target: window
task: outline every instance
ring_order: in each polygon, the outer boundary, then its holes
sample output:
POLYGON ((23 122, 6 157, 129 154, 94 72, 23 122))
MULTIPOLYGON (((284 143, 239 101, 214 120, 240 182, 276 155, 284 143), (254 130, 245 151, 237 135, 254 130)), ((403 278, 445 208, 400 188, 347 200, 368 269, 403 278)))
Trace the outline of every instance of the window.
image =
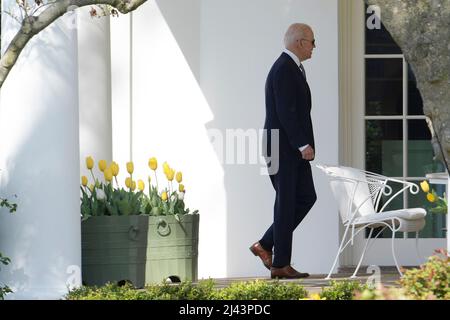
MULTIPOLYGON (((423 112, 423 103, 420 93, 417 88, 414 74, 399 48, 383 25, 379 30, 365 28, 365 113, 364 117, 365 125, 365 169, 371 171, 395 178, 410 181, 417 183, 425 179, 426 173, 446 171, 441 163, 433 160, 433 153, 430 141, 431 137, 423 112)), ((420 234, 420 238, 445 238, 445 215, 427 214, 426 227, 420 234)), ((391 210, 412 207, 422 207, 426 208, 430 206, 423 191, 417 195, 405 194, 389 205, 386 210, 391 210)), ((441 193, 445 191, 444 186, 432 185, 434 189, 441 193)), ((388 229, 381 237, 392 237, 388 229)), ((416 236, 404 234, 404 238, 416 236)), ((367 19, 372 14, 366 14, 367 19)))

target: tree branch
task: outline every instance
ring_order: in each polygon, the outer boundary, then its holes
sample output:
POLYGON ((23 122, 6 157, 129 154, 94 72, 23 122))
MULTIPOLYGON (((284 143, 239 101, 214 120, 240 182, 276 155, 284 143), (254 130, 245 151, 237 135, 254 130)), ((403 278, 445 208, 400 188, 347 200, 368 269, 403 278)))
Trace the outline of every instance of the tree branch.
POLYGON ((34 16, 27 16, 22 20, 21 27, 16 35, 11 42, 0 60, 0 88, 2 87, 9 73, 13 67, 22 51, 28 42, 37 34, 43 30, 60 17, 67 13, 70 7, 82 7, 90 5, 100 5, 102 4, 109 5, 115 8, 124 15, 135 10, 148 0, 60 0, 50 4, 49 3, 47 8, 38 15, 34 16))

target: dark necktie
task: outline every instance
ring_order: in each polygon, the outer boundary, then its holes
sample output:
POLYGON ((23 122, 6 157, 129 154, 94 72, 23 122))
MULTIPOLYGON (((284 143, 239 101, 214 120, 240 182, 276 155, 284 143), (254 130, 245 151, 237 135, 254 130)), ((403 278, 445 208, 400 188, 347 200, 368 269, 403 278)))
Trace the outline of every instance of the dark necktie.
POLYGON ((300 63, 299 67, 301 71, 303 76, 304 76, 305 80, 307 80, 306 75, 305 69, 304 68, 302 64, 300 63))

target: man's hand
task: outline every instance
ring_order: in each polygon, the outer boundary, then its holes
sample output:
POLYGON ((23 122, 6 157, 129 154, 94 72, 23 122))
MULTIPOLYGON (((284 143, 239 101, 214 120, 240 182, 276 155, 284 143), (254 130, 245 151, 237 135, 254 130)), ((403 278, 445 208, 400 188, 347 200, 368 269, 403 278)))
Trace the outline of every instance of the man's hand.
POLYGON ((315 152, 313 148, 310 146, 309 145, 306 149, 301 152, 302 156, 303 159, 309 161, 310 161, 314 160, 315 156, 315 152))

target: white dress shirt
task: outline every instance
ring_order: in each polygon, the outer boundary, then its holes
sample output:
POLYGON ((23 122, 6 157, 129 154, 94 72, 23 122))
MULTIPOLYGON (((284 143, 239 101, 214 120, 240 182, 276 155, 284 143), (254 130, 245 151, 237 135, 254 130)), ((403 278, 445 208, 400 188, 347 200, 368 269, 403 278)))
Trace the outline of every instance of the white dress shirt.
MULTIPOLYGON (((290 56, 294 61, 297 65, 303 74, 303 72, 301 68, 300 69, 301 62, 300 60, 294 53, 287 49, 285 49, 284 52, 290 56)), ((304 151, 309 145, 310 144, 308 144, 299 148, 300 152, 304 151)))

